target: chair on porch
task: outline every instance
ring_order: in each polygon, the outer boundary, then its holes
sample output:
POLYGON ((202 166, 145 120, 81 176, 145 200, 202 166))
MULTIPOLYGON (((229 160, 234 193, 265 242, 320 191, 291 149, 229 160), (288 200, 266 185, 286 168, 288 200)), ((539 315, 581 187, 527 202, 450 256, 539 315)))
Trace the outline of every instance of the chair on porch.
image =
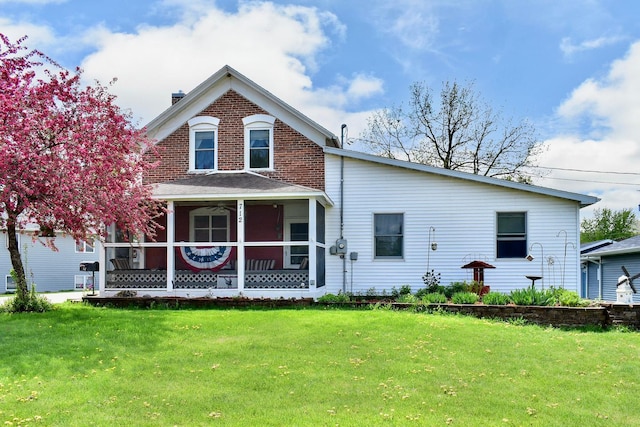
POLYGON ((304 257, 301 261, 299 268, 301 270, 307 270, 308 268, 309 261, 308 257, 304 257))
POLYGON ((115 270, 131 270, 131 267, 128 258, 114 258, 109 260, 112 264, 115 270))
POLYGON ((251 271, 258 271, 273 270, 275 266, 275 259, 248 259, 246 263, 246 270, 251 271))

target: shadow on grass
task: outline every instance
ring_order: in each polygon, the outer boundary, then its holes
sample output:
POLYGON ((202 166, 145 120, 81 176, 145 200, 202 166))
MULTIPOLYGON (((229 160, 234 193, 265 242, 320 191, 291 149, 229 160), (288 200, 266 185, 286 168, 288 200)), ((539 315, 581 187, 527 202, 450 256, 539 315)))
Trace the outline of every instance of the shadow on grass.
POLYGON ((171 316, 169 311, 109 310, 91 307, 83 304, 64 303, 45 313, 36 313, 0 314, 0 378, 5 377, 42 375, 52 370, 61 369, 80 372, 101 364, 103 360, 131 351, 137 353, 148 354, 154 351, 165 335, 173 332, 169 325, 171 316))

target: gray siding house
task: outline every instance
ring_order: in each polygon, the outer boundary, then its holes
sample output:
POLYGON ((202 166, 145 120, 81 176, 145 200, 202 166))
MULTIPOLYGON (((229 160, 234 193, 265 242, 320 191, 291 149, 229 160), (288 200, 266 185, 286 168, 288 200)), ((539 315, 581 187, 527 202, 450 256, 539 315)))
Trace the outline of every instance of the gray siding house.
MULTIPOLYGON (((617 301, 616 293, 618 278, 624 274, 623 265, 632 276, 640 272, 640 236, 636 236, 617 242, 610 240, 600 241, 581 246, 582 284, 584 296, 590 299, 601 299, 605 301, 617 301)), ((640 302, 640 294, 633 294, 633 302, 640 302)), ((640 281, 633 284, 639 292, 640 281)))

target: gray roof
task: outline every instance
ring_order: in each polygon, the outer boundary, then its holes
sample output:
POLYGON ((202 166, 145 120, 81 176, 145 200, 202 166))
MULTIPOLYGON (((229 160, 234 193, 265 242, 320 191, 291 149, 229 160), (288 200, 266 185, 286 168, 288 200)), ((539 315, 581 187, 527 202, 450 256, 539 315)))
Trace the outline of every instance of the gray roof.
POLYGON ((153 196, 165 200, 198 200, 205 199, 210 200, 236 198, 264 199, 277 197, 282 198, 295 198, 322 197, 331 204, 330 200, 323 191, 304 186, 287 183, 257 174, 256 173, 223 173, 201 174, 182 179, 160 183, 154 185, 153 196))
POLYGON ((580 244, 580 254, 586 254, 601 249, 606 246, 612 245, 615 241, 611 239, 605 239, 601 240, 590 242, 580 244))
POLYGON ((406 161, 387 158, 365 153, 355 151, 328 147, 324 148, 325 153, 381 164, 444 176, 469 181, 481 183, 533 193, 570 200, 580 203, 580 207, 585 207, 593 204, 599 201, 597 197, 527 184, 470 173, 447 169, 406 161))
POLYGON ((609 245, 594 251, 588 253, 588 256, 600 256, 615 255, 635 253, 640 253, 640 235, 617 242, 615 242, 609 245))

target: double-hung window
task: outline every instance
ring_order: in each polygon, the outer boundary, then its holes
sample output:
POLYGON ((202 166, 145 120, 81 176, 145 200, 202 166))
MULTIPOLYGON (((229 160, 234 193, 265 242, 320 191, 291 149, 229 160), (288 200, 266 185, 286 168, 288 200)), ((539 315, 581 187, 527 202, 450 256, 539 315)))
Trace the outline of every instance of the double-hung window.
POLYGON ((527 230, 526 212, 497 212, 497 252, 496 254, 497 258, 525 258, 527 255, 527 237, 526 228, 527 230))
POLYGON ((190 227, 191 241, 198 242, 229 242, 229 222, 230 218, 228 210, 221 208, 200 208, 190 212, 190 227))
POLYGON ((217 149, 218 143, 218 129, 219 119, 211 116, 197 116, 188 121, 189 127, 189 171, 209 171, 217 169, 218 161, 217 149))
POLYGON ((374 236, 375 258, 380 259, 403 259, 403 244, 404 222, 404 217, 402 213, 385 213, 383 214, 374 214, 374 236))
POLYGON ((261 170, 269 170, 274 168, 274 138, 273 133, 275 117, 259 114, 246 117, 243 120, 245 131, 245 169, 261 170))

